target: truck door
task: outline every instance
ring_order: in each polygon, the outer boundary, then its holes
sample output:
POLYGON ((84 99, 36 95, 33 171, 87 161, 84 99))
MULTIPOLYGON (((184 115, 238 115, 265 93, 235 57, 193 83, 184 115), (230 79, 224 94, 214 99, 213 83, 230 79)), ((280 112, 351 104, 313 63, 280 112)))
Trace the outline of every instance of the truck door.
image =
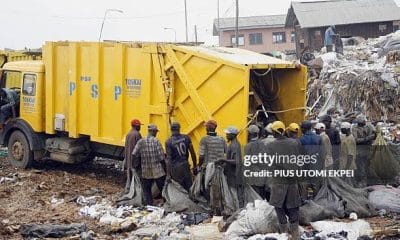
POLYGON ((43 90, 42 92, 43 84, 43 73, 28 73, 26 72, 22 74, 22 84, 20 102, 20 117, 29 123, 33 129, 37 132, 43 131, 44 122, 43 109, 43 104, 42 106, 43 98, 43 90))

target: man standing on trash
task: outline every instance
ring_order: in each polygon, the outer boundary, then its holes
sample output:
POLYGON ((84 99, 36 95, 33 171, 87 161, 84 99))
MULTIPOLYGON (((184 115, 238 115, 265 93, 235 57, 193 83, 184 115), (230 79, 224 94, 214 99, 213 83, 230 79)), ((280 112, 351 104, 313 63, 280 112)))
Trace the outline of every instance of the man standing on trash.
POLYGON ((332 117, 328 115, 325 115, 320 118, 320 122, 324 124, 325 126, 325 131, 329 138, 332 146, 331 151, 331 153, 333 161, 333 169, 338 169, 339 167, 340 148, 341 144, 340 134, 336 127, 332 126, 332 117))
MULTIPOLYGON (((288 177, 276 175, 272 178, 271 189, 271 197, 269 203, 274 206, 278 217, 280 233, 288 233, 291 235, 291 239, 299 239, 299 208, 301 203, 300 198, 297 179, 296 177, 288 177), (287 225, 289 219, 289 226, 287 225)), ((299 156, 300 154, 298 144, 294 139, 290 139, 284 136, 285 128, 284 122, 276 121, 271 126, 274 136, 276 140, 266 145, 266 152, 272 156, 277 155, 279 160, 282 156, 283 160, 287 156, 299 156)), ((284 161, 273 164, 272 169, 275 171, 285 172, 298 169, 297 164, 293 164, 284 161)))
POLYGON ((328 27, 326 31, 325 32, 325 36, 324 43, 327 52, 331 52, 333 51, 333 47, 336 34, 335 31, 335 26, 333 25, 329 27, 328 27))
POLYGON ((153 201, 151 189, 154 181, 161 192, 165 183, 165 172, 164 165, 165 163, 164 154, 161 143, 156 137, 158 130, 157 126, 153 124, 148 124, 148 136, 139 140, 134 149, 132 153, 133 157, 140 157, 141 163, 141 178, 144 196, 145 202, 148 205, 152 205, 153 201))
POLYGON ((239 206, 240 208, 244 207, 244 187, 243 166, 241 149, 241 145, 237 139, 237 136, 239 132, 237 128, 233 126, 231 126, 224 130, 229 144, 227 147, 226 156, 226 162, 228 163, 225 167, 224 172, 227 178, 228 185, 233 187, 237 189, 237 194, 239 202, 239 206))
MULTIPOLYGON (((248 142, 244 148, 244 156, 257 156, 261 153, 265 153, 265 144, 258 137, 260 129, 257 125, 250 125, 247 130, 248 132, 248 142)), ((268 184, 268 178, 254 177, 249 177, 245 180, 263 199, 267 199, 269 202, 270 196, 270 190, 268 184)), ((252 173, 260 170, 265 166, 262 166, 258 163, 254 163, 247 167, 243 168, 249 169, 252 173)))
POLYGON ((172 136, 166 141, 165 145, 166 149, 167 179, 171 178, 178 183, 185 189, 189 192, 189 190, 192 185, 192 178, 188 161, 189 155, 189 151, 191 156, 194 176, 197 172, 197 168, 196 155, 190 138, 186 135, 180 133, 180 124, 177 122, 173 122, 171 125, 171 130, 172 136))
POLYGON ((127 177, 125 189, 125 193, 129 193, 132 177, 132 173, 133 169, 137 169, 139 168, 138 163, 138 161, 133 161, 133 158, 132 153, 137 143, 142 137, 140 133, 141 123, 138 119, 133 119, 131 122, 131 127, 132 127, 130 131, 126 136, 125 141, 125 155, 124 168, 126 168, 127 173, 127 177))
POLYGON ((357 125, 352 128, 352 133, 355 139, 357 146, 357 154, 356 158, 357 170, 357 175, 359 187, 363 187, 367 186, 367 179, 369 171, 369 158, 370 148, 376 136, 375 131, 372 125, 367 125, 366 118, 364 115, 358 115, 355 121, 357 125))

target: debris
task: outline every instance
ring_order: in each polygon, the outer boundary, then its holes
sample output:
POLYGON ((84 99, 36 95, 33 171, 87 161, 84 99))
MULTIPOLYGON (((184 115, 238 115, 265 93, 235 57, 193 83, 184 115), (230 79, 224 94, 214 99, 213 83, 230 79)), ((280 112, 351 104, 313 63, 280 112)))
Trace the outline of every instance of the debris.
POLYGON ((80 235, 80 240, 94 240, 95 234, 91 229, 90 231, 84 232, 83 231, 80 235))
POLYGON ((50 224, 26 224, 21 226, 20 228, 20 232, 23 237, 28 238, 26 237, 35 238, 59 238, 74 235, 79 234, 83 232, 86 232, 87 230, 86 224, 79 224, 75 223, 75 224, 62 225, 50 224))
POLYGON ((54 196, 52 196, 50 202, 53 208, 58 207, 56 206, 60 206, 59 205, 64 203, 64 199, 59 199, 54 196))
POLYGON ((354 220, 358 220, 358 217, 356 213, 352 212, 351 214, 350 212, 349 219, 354 220))
POLYGON ((256 200, 253 204, 249 203, 244 210, 241 211, 238 216, 236 221, 231 224, 225 234, 228 239, 244 236, 250 236, 256 234, 260 234, 273 233, 278 231, 278 223, 276 214, 273 206, 269 205, 265 200, 256 200))
POLYGON ((92 205, 96 204, 98 196, 85 197, 83 196, 78 196, 77 200, 75 201, 80 205, 86 206, 88 205, 92 205))
MULTIPOLYGON (((372 236, 372 230, 368 222, 364 220, 357 220, 357 221, 346 223, 342 222, 326 221, 320 221, 311 223, 311 225, 315 230, 319 232, 314 236, 322 238, 327 237, 325 238, 339 236, 344 238, 341 239, 347 240, 345 239, 352 240, 357 240, 358 237, 366 235, 368 236, 372 236)), ((334 238, 337 239, 339 238, 334 238)))
POLYGON ((184 214, 182 217, 182 222, 186 227, 186 225, 188 226, 193 225, 197 225, 201 223, 205 220, 210 218, 210 215, 207 213, 187 213, 189 214, 184 214))
POLYGON ((312 117, 324 115, 330 107, 335 107, 345 113, 357 111, 366 113, 368 119, 372 121, 400 121, 400 102, 395 100, 400 97, 400 74, 396 69, 399 64, 397 51, 400 50, 400 31, 375 39, 369 39, 365 41, 358 41, 348 40, 352 43, 344 47, 344 55, 338 55, 334 53, 315 53, 315 58, 323 60, 323 69, 320 68, 321 63, 309 65, 309 76, 307 98, 307 106, 313 106, 310 116, 312 117))
POLYGON ((210 240, 218 240, 222 239, 223 234, 219 232, 218 226, 219 225, 211 223, 207 223, 209 224, 202 224, 194 226, 188 227, 187 230, 190 234, 190 239, 193 240, 201 240, 205 239, 210 240))
POLYGON ((286 234, 271 233, 269 234, 264 234, 266 235, 258 234, 253 236, 247 239, 248 240, 288 240, 290 239, 288 235, 286 234))

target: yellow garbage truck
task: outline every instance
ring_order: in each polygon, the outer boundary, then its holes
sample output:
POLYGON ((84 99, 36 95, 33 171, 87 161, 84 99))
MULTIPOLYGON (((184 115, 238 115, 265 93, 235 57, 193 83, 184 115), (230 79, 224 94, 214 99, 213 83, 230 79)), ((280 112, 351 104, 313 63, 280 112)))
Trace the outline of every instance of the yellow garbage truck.
MULTIPOLYGON (((218 123, 218 133, 223 134, 223 128, 233 125, 240 129, 239 138, 243 145, 247 142, 246 126, 253 123, 263 126, 277 118, 287 123, 303 121, 305 113, 307 71, 304 66, 248 51, 242 49, 178 45, 163 43, 99 42, 46 42, 43 48, 43 60, 7 62, 1 69, 1 81, 3 88, 7 86, 8 76, 17 74, 21 85, 10 89, 18 94, 19 102, 13 106, 13 112, 2 125, 0 136, 0 144, 8 147, 8 158, 15 167, 27 168, 34 162, 46 158, 67 163, 77 163, 100 156, 118 159, 123 159, 125 135, 130 129, 130 121, 134 118, 140 119, 145 125, 152 123, 157 125, 160 131, 158 136, 163 143, 168 137, 170 123, 174 121, 180 122, 183 133, 188 134, 197 148, 201 138, 206 134, 203 123, 210 119, 215 119, 218 123)), ((141 134, 148 134, 145 127, 141 134)))

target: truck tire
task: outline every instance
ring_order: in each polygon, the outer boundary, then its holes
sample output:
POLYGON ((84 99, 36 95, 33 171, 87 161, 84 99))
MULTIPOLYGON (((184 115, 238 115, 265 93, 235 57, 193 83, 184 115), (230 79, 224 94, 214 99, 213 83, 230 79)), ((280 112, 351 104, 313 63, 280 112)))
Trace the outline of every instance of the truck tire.
POLYGON ((24 134, 20 131, 17 130, 12 133, 9 139, 8 144, 8 159, 11 164, 12 165, 16 167, 23 168, 27 168, 31 166, 33 162, 33 152, 30 148, 29 145, 28 140, 24 134))

